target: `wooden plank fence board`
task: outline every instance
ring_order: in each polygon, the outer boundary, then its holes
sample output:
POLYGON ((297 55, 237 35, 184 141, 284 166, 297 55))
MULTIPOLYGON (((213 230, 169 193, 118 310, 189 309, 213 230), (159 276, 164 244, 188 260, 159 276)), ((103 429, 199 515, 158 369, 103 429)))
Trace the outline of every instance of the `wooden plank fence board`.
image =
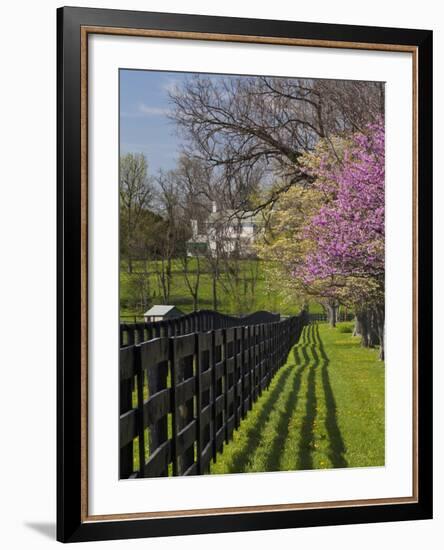
POLYGON ((144 477, 159 477, 164 475, 164 471, 168 469, 168 465, 171 460, 171 441, 168 440, 161 444, 154 452, 150 457, 144 466, 143 471, 144 477))
POLYGON ((119 355, 120 371, 119 398, 120 430, 119 473, 121 478, 128 478, 134 471, 134 439, 138 435, 137 430, 136 418, 137 412, 133 411, 132 392, 134 385, 134 380, 137 370, 136 361, 138 360, 139 354, 134 346, 122 348, 119 355))
POLYGON ((196 392, 196 380, 194 376, 180 383, 176 383, 176 398, 181 405, 183 402, 188 401, 192 399, 196 392))
POLYGON ((176 437, 176 451, 179 455, 183 454, 190 449, 190 446, 195 443, 197 432, 197 424, 196 420, 193 420, 188 424, 180 431, 178 433, 176 437))
POLYGON ((175 454, 174 458, 177 475, 185 475, 185 472, 190 469, 194 462, 195 454, 194 445, 196 426, 194 422, 194 397, 195 393, 194 360, 196 349, 196 339, 194 334, 180 336, 173 339, 174 352, 173 385, 175 394, 173 412, 173 428, 175 443, 175 454), (191 424, 195 427, 188 432, 194 434, 194 439, 191 445, 185 446, 185 442, 189 440, 184 438, 191 424))
POLYGON ((143 448, 139 445, 140 465, 144 476, 148 476, 147 472, 155 471, 157 476, 168 476, 168 462, 163 461, 159 458, 153 459, 154 456, 167 456, 164 451, 158 451, 159 448, 169 448, 168 441, 168 415, 171 411, 171 390, 167 387, 169 366, 169 338, 156 338, 140 344, 141 368, 141 382, 144 382, 139 387, 138 397, 139 405, 143 412, 142 416, 141 437, 143 448), (148 459, 146 455, 145 428, 148 428, 148 459), (143 395, 146 388, 147 400, 143 395))
POLYGON ((120 356, 119 360, 120 372, 120 382, 125 381, 130 379, 135 376, 135 360, 134 347, 132 346, 120 348, 120 356))
POLYGON ((145 426, 151 425, 159 421, 167 414, 171 412, 171 390, 167 388, 156 393, 146 400, 143 406, 143 420, 145 426))
POLYGON ((138 409, 133 409, 128 411, 120 416, 120 431, 119 435, 120 447, 124 447, 130 443, 132 443, 133 439, 138 435, 137 429, 137 425, 138 409))
POLYGON ((197 397, 196 406, 198 427, 197 442, 197 452, 198 474, 205 474, 209 469, 209 464, 208 453, 210 452, 214 435, 213 408, 214 395, 213 380, 213 372, 214 368, 212 350, 213 338, 211 332, 197 334, 197 397))

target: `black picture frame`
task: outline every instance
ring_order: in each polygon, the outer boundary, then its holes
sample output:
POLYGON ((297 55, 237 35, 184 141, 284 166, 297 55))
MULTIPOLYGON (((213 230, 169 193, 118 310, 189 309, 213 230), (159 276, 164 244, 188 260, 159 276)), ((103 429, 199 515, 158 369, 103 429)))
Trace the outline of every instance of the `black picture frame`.
POLYGON ((425 30, 357 26, 160 13, 66 7, 57 10, 57 38, 58 148, 57 152, 58 206, 58 318, 57 331, 58 353, 57 388, 58 415, 57 420, 58 483, 57 490, 57 540, 68 542, 256 530, 425 519, 432 518, 432 153, 432 32, 425 30), (316 507, 312 509, 263 511, 245 513, 199 514, 186 517, 156 517, 145 519, 89 521, 82 510, 82 489, 85 485, 85 474, 82 470, 82 410, 81 361, 85 343, 82 328, 81 232, 82 228, 81 202, 82 158, 81 135, 81 29, 86 26, 128 29, 152 29, 166 31, 237 35, 382 45, 402 45, 415 47, 417 55, 417 263, 420 267, 417 277, 417 353, 420 360, 417 378, 417 424, 418 490, 416 502, 330 507, 316 507))

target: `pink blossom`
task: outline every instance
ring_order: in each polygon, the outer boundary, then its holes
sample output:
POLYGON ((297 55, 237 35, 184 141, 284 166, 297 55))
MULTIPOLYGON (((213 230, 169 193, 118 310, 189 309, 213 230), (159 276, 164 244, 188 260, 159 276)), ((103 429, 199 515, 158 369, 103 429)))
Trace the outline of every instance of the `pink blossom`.
POLYGON ((304 263, 295 267, 295 275, 301 277, 307 284, 319 279, 325 279, 337 276, 346 277, 372 277, 382 280, 384 275, 384 226, 385 220, 384 207, 385 156, 384 133, 383 123, 379 122, 366 127, 365 131, 352 136, 350 146, 345 152, 342 162, 333 164, 326 159, 322 159, 317 174, 318 179, 316 184, 329 198, 312 218, 305 228, 304 234, 313 244, 312 250, 307 255, 304 263))

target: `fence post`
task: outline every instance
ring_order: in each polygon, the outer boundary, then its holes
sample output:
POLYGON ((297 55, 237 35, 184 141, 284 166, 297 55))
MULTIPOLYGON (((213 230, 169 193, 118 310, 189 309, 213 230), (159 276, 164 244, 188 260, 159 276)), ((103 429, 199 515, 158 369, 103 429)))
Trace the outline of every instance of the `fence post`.
POLYGON ((135 364, 135 373, 137 377, 137 406, 138 414, 137 418, 138 430, 138 441, 139 475, 140 477, 144 477, 145 456, 145 445, 144 422, 144 399, 143 395, 144 383, 144 379, 141 358, 141 351, 140 346, 135 346, 134 350, 135 354, 134 358, 135 364))
POLYGON ((213 398, 212 413, 213 430, 212 449, 213 462, 216 462, 216 458, 217 450, 216 446, 217 426, 217 416, 216 405, 217 391, 216 368, 216 350, 215 331, 211 331, 211 357, 212 367, 211 382, 213 398))
MULTIPOLYGON (((158 414, 159 408, 159 401, 155 401, 158 406, 152 407, 153 400, 159 399, 160 392, 167 390, 167 384, 169 365, 169 340, 165 338, 150 341, 141 345, 141 365, 142 373, 146 373, 146 378, 148 394, 148 400, 144 402, 143 392, 138 396, 141 403, 141 411, 144 411, 145 402, 152 405, 148 408, 148 414, 147 423, 145 423, 145 412, 143 412, 143 431, 148 426, 149 442, 149 454, 151 458, 155 451, 168 441, 168 409, 161 416, 158 414)), ((166 458, 163 466, 158 462, 155 467, 156 475, 160 477, 168 476, 168 461, 166 458)), ((163 403, 160 407, 166 407, 163 403)))
POLYGON ((242 362, 242 358, 243 330, 241 326, 234 329, 235 333, 235 346, 234 351, 235 365, 234 369, 235 397, 235 428, 237 429, 240 425, 242 417, 243 405, 243 385, 242 362))
POLYGON ((250 386, 250 397, 249 410, 251 410, 254 402, 255 401, 254 396, 254 372, 255 356, 254 345, 255 347, 254 340, 254 327, 250 326, 248 329, 248 338, 249 346, 248 363, 250 386))
MULTIPOLYGON (((129 412, 133 409, 132 396, 132 387, 134 383, 134 347, 129 347, 120 351, 120 372, 122 372, 122 366, 130 372, 122 379, 120 380, 119 387, 119 414, 122 415, 129 412), (128 364, 123 365, 123 361, 128 364)), ((126 479, 132 476, 134 472, 133 451, 133 440, 126 444, 120 447, 119 460, 119 470, 121 479, 126 479)))
POLYGON ((128 346, 136 344, 135 343, 134 328, 127 325, 127 344, 128 346))
POLYGON ((243 419, 245 417, 250 407, 250 384, 249 361, 249 356, 248 327, 242 327, 242 355, 241 368, 242 376, 243 392, 242 415, 243 419))
POLYGON ((214 387, 212 382, 214 365, 212 360, 213 346, 213 337, 212 333, 196 333, 197 361, 196 386, 197 406, 197 466, 199 475, 208 472, 213 449, 212 448, 214 434, 213 415, 214 387))
POLYGON ((216 462, 216 456, 218 451, 222 450, 225 434, 225 400, 223 384, 223 380, 225 373, 225 355, 223 333, 223 329, 212 330, 213 340, 213 382, 214 401, 213 414, 214 430, 213 453, 213 461, 216 462))
MULTIPOLYGON (((173 353, 172 384, 174 391, 174 406, 172 414, 173 422, 173 431, 175 442, 174 447, 175 451, 176 475, 181 475, 186 473, 193 466, 194 460, 194 446, 195 438, 189 446, 190 425, 194 419, 194 402, 195 390, 191 392, 190 387, 190 379, 194 379, 194 359, 196 354, 195 335, 183 335, 173 339, 174 352, 173 353), (178 390, 180 385, 181 390, 179 394, 178 390)), ((195 378, 193 381, 195 388, 195 378)))
POLYGON ((224 377, 223 375, 224 380, 223 384, 224 402, 224 439, 227 444, 229 440, 228 433, 228 395, 228 381, 227 358, 227 341, 226 328, 222 329, 223 339, 223 346, 224 368, 224 377))

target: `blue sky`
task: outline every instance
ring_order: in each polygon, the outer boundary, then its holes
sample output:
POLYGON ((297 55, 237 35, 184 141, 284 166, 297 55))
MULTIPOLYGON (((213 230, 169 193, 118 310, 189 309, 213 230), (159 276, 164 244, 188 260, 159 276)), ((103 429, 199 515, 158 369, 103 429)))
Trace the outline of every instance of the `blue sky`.
POLYGON ((181 140, 177 133, 175 125, 167 116, 172 107, 168 99, 168 91, 181 84, 188 75, 184 73, 132 70, 120 70, 120 154, 130 153, 144 153, 148 161, 150 174, 156 174, 160 167, 165 170, 174 168, 180 150, 181 140))
MULTIPOLYGON (((178 134, 176 125, 168 116, 173 107, 169 99, 169 92, 180 86, 186 79, 197 73, 192 73, 121 69, 120 74, 120 153, 144 153, 147 159, 150 174, 155 176, 160 168, 164 170, 174 169, 181 151, 182 139, 178 134)), ((225 75, 198 73, 214 80, 237 79, 238 75, 225 75)))

